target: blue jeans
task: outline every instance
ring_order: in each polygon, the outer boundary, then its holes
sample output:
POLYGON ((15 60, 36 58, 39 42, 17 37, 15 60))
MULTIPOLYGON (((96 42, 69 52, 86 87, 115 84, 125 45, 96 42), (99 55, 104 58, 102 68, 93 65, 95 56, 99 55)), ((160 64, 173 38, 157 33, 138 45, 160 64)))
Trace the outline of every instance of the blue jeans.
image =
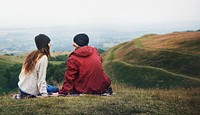
POLYGON ((54 93, 59 92, 59 88, 56 86, 47 85, 47 90, 48 94, 50 94, 54 93))
MULTIPOLYGON (((54 93, 59 92, 59 88, 57 86, 47 85, 47 91, 50 96, 53 92, 54 93)), ((20 88, 20 92, 21 96, 26 96, 35 97, 35 95, 27 94, 29 93, 23 92, 20 88)))

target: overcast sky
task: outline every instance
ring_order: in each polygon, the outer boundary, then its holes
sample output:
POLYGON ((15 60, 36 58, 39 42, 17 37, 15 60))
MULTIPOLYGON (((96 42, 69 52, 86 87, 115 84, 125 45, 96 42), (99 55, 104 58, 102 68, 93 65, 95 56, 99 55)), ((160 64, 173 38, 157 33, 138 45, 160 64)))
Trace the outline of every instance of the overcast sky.
POLYGON ((200 0, 0 0, 0 27, 25 26, 29 27, 36 26, 44 26, 48 25, 50 26, 54 25, 81 24, 102 24, 106 23, 119 24, 151 23, 159 22, 180 21, 200 21, 200 0))

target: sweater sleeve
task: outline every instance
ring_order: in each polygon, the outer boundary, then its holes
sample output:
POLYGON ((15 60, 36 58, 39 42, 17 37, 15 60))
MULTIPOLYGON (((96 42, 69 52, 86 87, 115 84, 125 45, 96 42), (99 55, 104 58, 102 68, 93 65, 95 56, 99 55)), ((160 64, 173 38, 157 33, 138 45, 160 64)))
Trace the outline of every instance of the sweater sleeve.
POLYGON ((39 65, 37 73, 38 77, 38 81, 37 84, 38 82, 37 86, 38 84, 39 93, 42 94, 47 94, 47 90, 46 77, 46 72, 48 64, 48 60, 46 55, 45 55, 39 60, 39 64, 38 67, 39 65))
POLYGON ((71 90, 73 92, 74 79, 75 79, 78 69, 75 64, 73 60, 72 59, 68 59, 67 68, 66 72, 65 73, 64 82, 62 88, 59 92, 59 94, 66 94, 71 93, 71 90))

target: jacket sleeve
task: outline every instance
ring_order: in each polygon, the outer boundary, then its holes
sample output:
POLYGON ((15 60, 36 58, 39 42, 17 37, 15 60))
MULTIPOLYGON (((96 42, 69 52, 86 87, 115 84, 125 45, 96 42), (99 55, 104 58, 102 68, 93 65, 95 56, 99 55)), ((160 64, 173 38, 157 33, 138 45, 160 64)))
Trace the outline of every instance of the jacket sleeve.
POLYGON ((38 79, 37 83, 40 95, 41 94, 47 94, 47 90, 46 77, 46 72, 48 64, 48 61, 47 56, 43 56, 40 60, 39 62, 39 66, 37 71, 38 79))
POLYGON ((71 58, 69 58, 67 64, 67 69, 65 73, 64 82, 62 88, 59 92, 59 94, 67 94, 73 92, 74 80, 77 74, 78 69, 75 64, 75 61, 71 58))

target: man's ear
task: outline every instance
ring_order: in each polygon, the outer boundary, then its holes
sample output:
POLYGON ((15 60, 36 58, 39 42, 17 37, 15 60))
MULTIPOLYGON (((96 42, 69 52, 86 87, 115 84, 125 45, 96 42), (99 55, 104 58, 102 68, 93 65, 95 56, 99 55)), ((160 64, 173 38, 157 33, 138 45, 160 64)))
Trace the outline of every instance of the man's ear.
POLYGON ((76 49, 80 47, 79 45, 74 42, 73 45, 75 48, 76 49))

